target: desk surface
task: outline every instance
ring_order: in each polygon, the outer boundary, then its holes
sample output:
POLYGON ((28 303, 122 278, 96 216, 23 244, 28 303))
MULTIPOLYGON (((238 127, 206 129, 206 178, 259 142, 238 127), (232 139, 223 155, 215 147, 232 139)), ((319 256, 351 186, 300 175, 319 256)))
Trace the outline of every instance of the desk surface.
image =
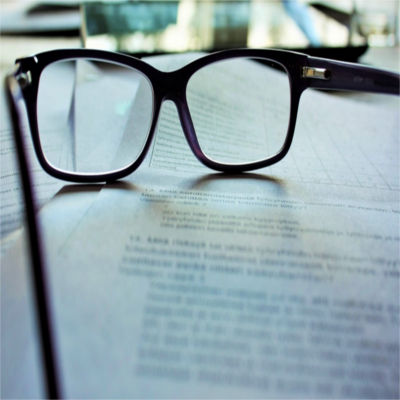
MULTIPOLYGON (((398 99, 391 97, 393 108, 381 107, 385 97, 371 97, 378 107, 311 91, 304 96, 294 145, 284 161, 261 173, 234 177, 186 168, 187 146, 176 134, 179 123, 172 107, 162 109, 169 117, 160 120, 157 136, 165 140, 156 142, 152 160, 121 183, 79 189, 71 185, 51 199, 40 212, 51 273, 66 395, 73 397, 152 397, 241 398, 271 397, 398 398, 399 261, 398 256, 399 197, 398 164, 398 99), (179 150, 175 169, 165 167, 167 149, 161 147, 170 137, 179 150), (306 105, 319 105, 317 113, 306 105)), ((1 268, 2 314, 2 356, 5 390, 18 397, 40 393, 31 320, 27 291, 26 259, 21 261, 21 248, 14 244, 1 268)), ((2 66, 11 65, 13 58, 29 53, 61 46, 60 42, 38 42, 7 38, 2 45, 2 66)), ((398 63, 398 51, 374 49, 365 58, 385 67, 398 63)))

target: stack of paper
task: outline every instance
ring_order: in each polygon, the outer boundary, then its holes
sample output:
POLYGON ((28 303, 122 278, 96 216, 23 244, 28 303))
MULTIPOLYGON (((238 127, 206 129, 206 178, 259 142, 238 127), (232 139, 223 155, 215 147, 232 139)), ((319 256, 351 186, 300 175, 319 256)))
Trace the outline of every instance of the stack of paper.
MULTIPOLYGON (((199 164, 187 147, 173 103, 164 105, 153 146, 142 166, 125 180, 102 186, 68 185, 40 210, 50 278, 63 386, 66 396, 80 398, 395 398, 399 396, 399 107, 398 99, 380 106, 380 97, 360 97, 361 102, 342 96, 310 91, 303 94, 294 141, 288 156, 276 165, 251 173, 232 176, 212 172, 199 164)), ((3 368, 2 397, 19 397, 40 392, 33 327, 27 327, 27 264, 21 257, 21 240, 16 238, 2 256, 2 362, 3 368)), ((157 65, 174 61, 172 57, 153 60, 157 65)))

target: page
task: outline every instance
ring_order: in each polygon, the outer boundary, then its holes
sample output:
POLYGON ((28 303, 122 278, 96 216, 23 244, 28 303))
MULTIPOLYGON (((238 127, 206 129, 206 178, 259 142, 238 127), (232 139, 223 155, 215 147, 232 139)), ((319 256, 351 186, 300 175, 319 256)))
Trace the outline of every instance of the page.
MULTIPOLYGON (((0 99, 0 139, 1 143, 0 154, 0 181, 1 185, 0 196, 0 215, 1 223, 0 236, 2 247, 6 246, 5 237, 21 227, 23 218, 23 210, 22 195, 15 146, 11 124, 6 106, 3 86, 1 86, 2 92, 0 99)), ((34 153, 26 116, 25 109, 21 108, 22 112, 22 123, 24 128, 25 142, 28 146, 27 151, 35 184, 35 192, 37 196, 37 200, 40 206, 52 197, 64 184, 45 173, 39 164, 34 153)))
POLYGON ((218 180, 194 188, 177 185, 156 186, 143 183, 148 177, 138 186, 107 187, 73 237, 64 245, 60 256, 54 262, 53 285, 66 387, 70 396, 143 397, 287 397, 392 398, 398 395, 398 217, 392 207, 345 201, 339 197, 312 196, 291 185, 285 189, 278 182, 253 178, 240 182, 241 194, 218 190, 224 182, 218 180))
POLYGON ((255 173, 232 176, 211 173, 195 165, 196 160, 188 151, 173 105, 165 106, 153 149, 144 165, 129 178, 129 182, 106 186, 77 229, 50 263, 57 266, 52 273, 66 388, 70 396, 241 398, 289 397, 326 398, 394 398, 398 396, 399 352, 399 258, 398 116, 395 109, 381 110, 343 98, 310 92, 301 102, 305 113, 300 119, 295 141, 287 158, 277 165, 255 173), (319 104, 319 115, 306 105, 319 104), (168 143, 177 147, 173 153, 168 143))
POLYGON ((200 165, 187 147, 173 103, 164 104, 153 146, 142 166, 123 181, 105 185, 98 196, 77 215, 67 232, 62 227, 68 217, 61 217, 68 209, 73 216, 74 196, 69 196, 66 204, 59 195, 41 210, 50 274, 64 389, 68 397, 91 398, 394 398, 399 396, 398 378, 399 374, 399 129, 398 98, 389 104, 368 104, 341 96, 309 91, 302 98, 293 146, 287 156, 276 165, 247 174, 227 175, 216 173, 200 165))
MULTIPOLYGON (((8 237, 2 241, 0 292, 1 296, 1 350, 0 354, 1 370, 1 398, 43 398, 45 394, 44 380, 40 343, 38 335, 34 295, 32 287, 32 272, 29 258, 30 254, 27 239, 23 230, 19 230, 12 237, 8 237)), ((49 248, 59 249, 60 247, 74 231, 85 213, 95 199, 100 189, 98 185, 86 186, 82 185, 79 190, 73 185, 69 185, 58 193, 52 200, 52 207, 57 206, 57 214, 52 216, 52 221, 46 221, 54 230, 54 240, 50 243, 43 243, 45 255, 49 248)))

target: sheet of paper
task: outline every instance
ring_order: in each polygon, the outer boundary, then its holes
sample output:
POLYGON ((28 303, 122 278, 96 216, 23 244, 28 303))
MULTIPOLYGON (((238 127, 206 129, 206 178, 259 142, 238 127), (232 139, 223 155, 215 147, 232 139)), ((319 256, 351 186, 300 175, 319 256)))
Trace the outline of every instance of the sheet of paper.
MULTIPOLYGON (((1 350, 0 355, 1 367, 1 398, 41 398, 45 396, 45 392, 43 384, 43 370, 41 366, 41 358, 32 290, 31 274, 27 243, 23 231, 19 231, 19 234, 2 242, 0 291, 1 295, 1 350)), ((70 185, 59 192, 52 200, 51 204, 58 207, 57 215, 53 215, 52 221, 46 221, 54 230, 54 240, 45 247, 45 251, 52 248, 59 249, 80 223, 81 219, 96 197, 100 187, 95 185, 89 187, 80 186, 78 191, 74 185, 70 185)))
POLYGON ((77 232, 63 247, 61 258, 54 262, 53 283, 61 351, 67 392, 70 396, 145 397, 298 397, 392 397, 398 394, 398 220, 390 206, 344 201, 339 197, 326 199, 293 187, 282 188, 279 182, 250 179, 239 185, 251 194, 225 192, 221 180, 195 188, 180 187, 177 180, 172 187, 141 184, 133 187, 116 186, 105 189, 77 232))
MULTIPOLYGON (((1 222, 0 227, 0 236, 2 250, 5 246, 5 238, 12 233, 21 227, 23 218, 23 206, 22 197, 13 136, 11 125, 5 101, 3 86, 1 86, 0 107, 0 187, 0 218, 1 222)), ((44 173, 33 152, 33 148, 29 133, 25 110, 22 114, 25 137, 25 142, 28 147, 27 151, 34 176, 35 188, 35 192, 40 207, 53 196, 64 184, 64 183, 57 180, 44 173)))
POLYGON ((65 204, 60 195, 45 205, 40 214, 44 225, 51 280, 64 387, 69 397, 168 398, 395 398, 399 396, 399 135, 398 99, 394 99, 390 106, 358 103, 345 97, 312 92, 303 96, 293 147, 286 158, 278 164, 255 173, 230 176, 214 173, 200 165, 188 149, 172 103, 164 105, 154 145, 140 169, 123 181, 105 186, 94 200, 79 209, 73 223, 64 231, 63 226, 74 212, 74 198, 71 194, 65 204))
POLYGON ((395 110, 376 110, 371 107, 311 92, 303 101, 304 116, 300 118, 295 144, 287 159, 274 167, 256 173, 230 177, 195 168, 195 161, 185 146, 173 107, 165 107, 154 148, 144 166, 129 178, 130 183, 106 186, 77 229, 50 264, 57 266, 52 273, 66 388, 70 396, 239 398, 274 397, 390 398, 398 396, 399 352, 399 246, 398 117, 395 110), (170 146, 162 146, 167 142, 175 144, 178 156, 171 162, 170 146), (307 105, 319 103, 319 116, 307 111, 307 105))

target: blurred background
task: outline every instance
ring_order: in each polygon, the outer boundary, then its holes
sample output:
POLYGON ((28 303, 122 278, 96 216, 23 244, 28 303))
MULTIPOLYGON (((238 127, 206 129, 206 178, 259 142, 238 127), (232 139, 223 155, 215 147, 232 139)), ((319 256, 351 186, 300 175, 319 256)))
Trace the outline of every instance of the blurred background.
POLYGON ((149 52, 160 51, 175 51, 219 49, 233 47, 278 47, 291 48, 357 46, 368 44, 372 46, 394 46, 398 38, 398 23, 399 17, 398 0, 341 0, 320 2, 297 0, 172 0, 170 1, 148 1, 100 3, 88 3, 83 6, 83 37, 87 46, 94 47, 105 47, 133 52, 144 50, 149 52))
MULTIPOLYGON (((235 47, 271 47, 293 49, 320 56, 355 61, 370 48, 398 48, 400 40, 399 29, 400 12, 398 0, 335 0, 323 1, 301 0, 146 0, 124 1, 90 1, 60 0, 56 1, 0 0, 0 56, 2 67, 10 66, 15 58, 51 48, 74 47, 85 47, 127 52, 139 55, 189 51, 209 51, 235 47)), ((391 51, 388 62, 390 66, 399 66, 398 51, 391 51)))

